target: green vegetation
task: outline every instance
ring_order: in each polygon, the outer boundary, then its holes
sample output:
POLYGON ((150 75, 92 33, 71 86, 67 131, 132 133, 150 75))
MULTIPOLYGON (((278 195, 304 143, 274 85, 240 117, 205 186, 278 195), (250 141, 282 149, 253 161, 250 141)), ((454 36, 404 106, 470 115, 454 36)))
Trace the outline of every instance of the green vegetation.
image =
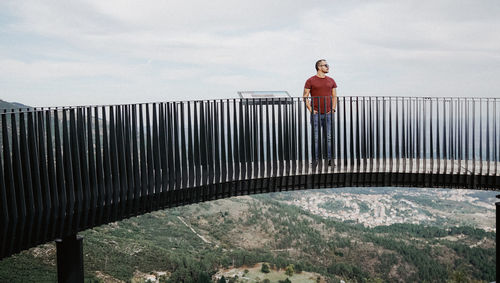
POLYGON ((263 263, 261 268, 261 272, 265 273, 269 273, 270 272, 269 265, 267 263, 263 263))
MULTIPOLYGON (((185 206, 152 213, 103 226, 81 233, 84 239, 85 274, 88 282, 100 282, 107 276, 129 282, 139 273, 146 274, 165 272, 160 282, 211 282, 222 269, 239 268, 240 275, 219 277, 216 282, 243 282, 243 277, 258 276, 263 283, 272 273, 281 274, 271 282, 294 282, 304 272, 315 272, 311 282, 319 281, 318 274, 330 282, 337 282, 341 279, 351 282, 446 282, 459 282, 463 279, 493 281, 495 277, 495 233, 471 227, 439 227, 427 225, 399 224, 369 228, 359 224, 349 224, 322 217, 285 202, 292 200, 294 195, 302 192, 293 192, 235 198, 185 206), (186 226, 181 219, 191 226, 186 226)), ((0 282, 54 282, 56 278, 54 244, 48 244, 0 261, 0 282)), ((361 209, 367 209, 366 204, 358 203, 361 209)))

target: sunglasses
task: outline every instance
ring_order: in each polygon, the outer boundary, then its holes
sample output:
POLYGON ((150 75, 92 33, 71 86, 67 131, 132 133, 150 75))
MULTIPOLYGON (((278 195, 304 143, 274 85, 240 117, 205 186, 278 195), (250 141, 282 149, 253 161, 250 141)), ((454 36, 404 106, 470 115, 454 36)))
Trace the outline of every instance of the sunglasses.
POLYGON ((329 65, 327 64, 323 64, 325 65, 320 65, 320 67, 325 67, 329 68, 329 65))

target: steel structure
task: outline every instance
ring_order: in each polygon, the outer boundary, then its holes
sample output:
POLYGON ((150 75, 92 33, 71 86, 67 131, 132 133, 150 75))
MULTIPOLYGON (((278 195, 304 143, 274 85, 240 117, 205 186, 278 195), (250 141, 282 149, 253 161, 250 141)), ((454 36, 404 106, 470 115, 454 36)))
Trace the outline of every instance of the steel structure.
MULTIPOLYGON (((316 130, 302 98, 290 98, 282 102, 264 98, 251 100, 241 99, 165 102, 127 105, 89 106, 5 110, 0 116, 1 131, 0 171, 0 259, 55 239, 71 239, 70 248, 78 250, 76 234, 80 231, 126 218, 170 207, 240 195, 302 189, 348 186, 402 186, 462 188, 500 190, 500 98, 346 97, 339 97, 335 113, 331 113, 330 125, 319 125, 316 130), (331 156, 326 155, 330 147, 331 156)), ((314 100, 313 105, 326 101, 314 100)))

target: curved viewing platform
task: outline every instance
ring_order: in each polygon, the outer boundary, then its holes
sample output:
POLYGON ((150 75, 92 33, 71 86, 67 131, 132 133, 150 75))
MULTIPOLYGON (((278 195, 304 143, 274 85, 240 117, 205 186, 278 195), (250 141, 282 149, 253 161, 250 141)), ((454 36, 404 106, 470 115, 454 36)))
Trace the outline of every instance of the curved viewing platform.
MULTIPOLYGON (((233 99, 198 101, 182 101, 121 105, 37 108, 6 110, 1 114, 0 208, 1 212, 0 259, 45 242, 68 237, 86 229, 160 209, 239 195, 303 189, 350 186, 401 186, 462 188, 492 190, 500 190, 500 98, 348 97, 338 97, 335 112, 324 114, 316 124, 302 98, 258 99, 233 99)), ((314 100, 311 104, 322 104, 326 101, 314 100)))

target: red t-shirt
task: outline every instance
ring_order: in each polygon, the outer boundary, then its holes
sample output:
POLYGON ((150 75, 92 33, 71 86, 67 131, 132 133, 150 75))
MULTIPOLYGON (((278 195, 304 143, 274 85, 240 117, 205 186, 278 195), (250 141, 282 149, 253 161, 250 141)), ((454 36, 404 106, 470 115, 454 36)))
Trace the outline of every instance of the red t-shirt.
POLYGON ((337 87, 336 83, 332 77, 325 76, 325 78, 321 78, 315 75, 311 77, 306 81, 305 86, 306 89, 310 89, 310 93, 311 97, 313 97, 311 102, 315 110, 321 113, 329 113, 332 109, 332 89, 337 87), (321 112, 319 110, 321 105, 321 112), (313 98, 318 97, 320 98, 313 98))

